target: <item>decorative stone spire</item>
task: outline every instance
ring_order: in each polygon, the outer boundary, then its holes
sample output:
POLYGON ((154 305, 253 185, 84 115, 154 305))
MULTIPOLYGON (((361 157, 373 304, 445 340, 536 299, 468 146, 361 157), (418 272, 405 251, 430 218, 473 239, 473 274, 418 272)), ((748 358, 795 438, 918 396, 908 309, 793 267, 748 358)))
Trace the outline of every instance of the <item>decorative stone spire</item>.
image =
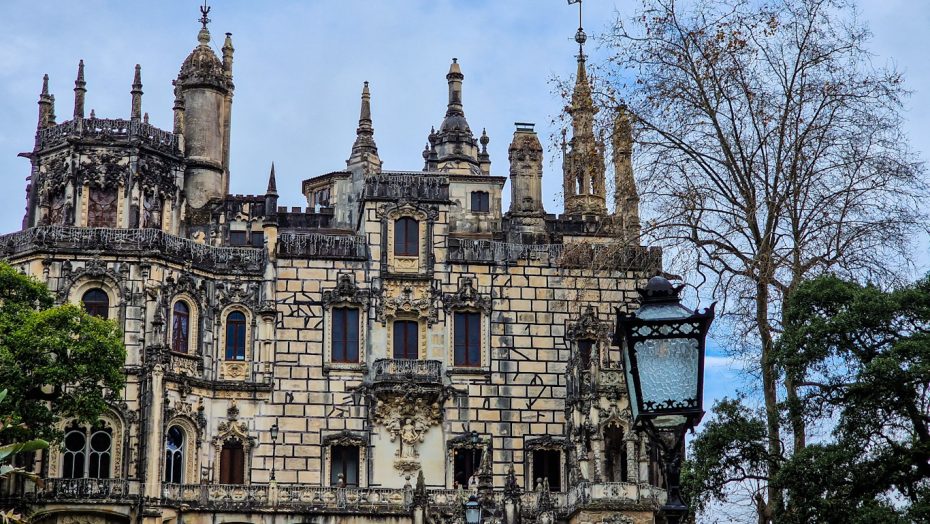
MULTIPOLYGON (((479 158, 479 142, 473 135, 465 116, 462 100, 462 83, 464 78, 458 60, 454 57, 447 76, 449 97, 446 114, 438 132, 432 131, 429 136, 430 150, 427 161, 427 169, 436 170, 461 174, 483 175, 479 158)), ((487 166, 489 170, 490 162, 488 158, 487 166)))
POLYGON ((381 161, 378 155, 378 150, 373 137, 374 133, 372 122, 369 83, 365 81, 362 88, 360 114, 356 139, 353 145, 350 157, 347 161, 347 165, 350 167, 366 163, 370 173, 380 172, 381 161))
POLYGON ((52 99, 49 94, 48 85, 49 78, 47 73, 43 77, 42 89, 38 101, 39 110, 38 113, 38 121, 37 128, 42 129, 48 127, 49 123, 49 119, 52 103, 52 99))
POLYGON ((56 124, 55 101, 55 95, 49 95, 50 105, 49 109, 48 122, 49 127, 57 125, 56 124))
POLYGON ((131 119, 137 121, 141 119, 142 115, 142 97, 143 93, 142 88, 143 87, 141 79, 141 68, 139 64, 135 64, 134 77, 131 92, 131 119))
POLYGON ((265 215, 267 218, 268 223, 276 223, 277 217, 278 195, 276 188, 276 179, 274 162, 272 162, 265 197, 265 215))
POLYGON ((543 156, 543 148, 532 123, 517 122, 512 142, 509 147, 511 202, 508 216, 511 221, 509 241, 515 243, 547 243, 546 235, 545 214, 542 198, 543 156))
POLYGON ((568 143, 570 150, 564 156, 563 182, 565 213, 569 215, 601 215, 606 215, 605 172, 604 160, 602 155, 603 145, 596 138, 594 132, 594 120, 598 111, 593 102, 591 85, 587 75, 585 58, 583 46, 587 37, 580 24, 574 40, 580 45, 577 60, 576 81, 568 111, 572 120, 572 137, 568 143))
POLYGON ((612 143, 615 180, 615 186, 614 197, 615 209, 614 213, 618 220, 621 230, 629 241, 638 240, 640 233, 639 206, 639 199, 632 166, 632 149, 633 143, 631 118, 626 106, 620 106, 615 117, 612 143))
POLYGON ((266 191, 266 195, 273 195, 277 196, 276 184, 275 167, 274 162, 272 162, 266 191))
POLYGON ((74 106, 73 117, 76 119, 82 119, 84 116, 86 85, 84 73, 84 63, 82 59, 79 61, 77 77, 75 81, 74 94, 74 106))
POLYGON ((480 137, 479 141, 481 145, 481 151, 478 156, 480 170, 483 175, 488 176, 490 175, 490 169, 491 163, 489 154, 487 148, 490 140, 488 136, 485 128, 483 128, 481 137, 480 137))
POLYGON ((226 74, 229 78, 232 78, 233 57, 234 49, 231 37, 232 33, 228 32, 224 34, 226 37, 222 48, 223 60, 223 67, 226 74))
POLYGON ((173 133, 176 135, 184 135, 184 111, 185 105, 183 96, 181 90, 175 81, 173 81, 175 98, 173 108, 173 133))

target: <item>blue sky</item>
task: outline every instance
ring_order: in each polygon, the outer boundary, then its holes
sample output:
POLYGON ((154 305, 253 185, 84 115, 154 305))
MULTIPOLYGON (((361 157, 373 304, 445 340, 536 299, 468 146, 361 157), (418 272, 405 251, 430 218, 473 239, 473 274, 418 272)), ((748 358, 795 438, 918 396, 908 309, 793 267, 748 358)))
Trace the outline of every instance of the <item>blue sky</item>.
MULTIPOLYGON (((213 0, 210 28, 218 51, 224 32, 232 32, 235 48, 233 121, 231 151, 231 190, 235 193, 263 193, 271 161, 275 162, 281 205, 306 205, 300 194, 300 180, 344 167, 354 138, 362 81, 370 80, 375 137, 386 169, 421 169, 421 153, 431 126, 438 126, 444 114, 447 94, 445 76, 452 57, 458 57, 465 75, 464 108, 474 133, 488 128, 493 174, 507 175, 507 151, 515 121, 535 122, 546 147, 545 202, 549 212, 560 212, 560 162, 550 141, 562 103, 550 81, 574 74, 577 10, 562 0, 495 0, 289 1, 213 0)), ((156 126, 171 130, 172 84, 183 58, 196 46, 198 1, 3 0, 0 39, 0 125, 0 233, 18 230, 22 218, 28 162, 16 155, 32 148, 42 74, 49 73, 59 123, 71 117, 73 83, 79 58, 86 63, 87 107, 101 117, 129 117, 133 65, 142 64, 144 89, 143 108, 156 126)), ((874 32, 872 47, 877 64, 892 63, 904 71, 908 87, 915 92, 909 103, 906 126, 916 150, 930 153, 930 71, 925 62, 930 50, 925 28, 930 27, 930 2, 907 0, 861 0, 862 14, 874 32)), ((586 0, 585 27, 591 38, 588 47, 595 60, 605 58, 607 50, 597 48, 597 37, 618 14, 629 15, 638 0, 586 0)), ((707 402, 747 384, 717 347, 712 347, 707 367, 707 402)), ((921 255, 917 273, 925 273, 927 257, 921 255)))

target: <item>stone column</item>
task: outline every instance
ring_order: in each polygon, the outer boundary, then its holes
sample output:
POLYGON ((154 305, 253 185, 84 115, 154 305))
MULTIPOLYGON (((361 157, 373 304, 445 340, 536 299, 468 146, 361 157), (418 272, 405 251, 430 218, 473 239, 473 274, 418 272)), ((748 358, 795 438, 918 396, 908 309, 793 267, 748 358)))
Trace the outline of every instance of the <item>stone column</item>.
POLYGON ((164 370, 161 364, 157 364, 152 367, 151 378, 151 402, 149 408, 148 434, 146 444, 147 455, 146 460, 144 492, 145 497, 157 498, 161 497, 161 477, 160 473, 162 464, 161 458, 162 441, 161 443, 164 408, 164 401, 163 386, 164 370))

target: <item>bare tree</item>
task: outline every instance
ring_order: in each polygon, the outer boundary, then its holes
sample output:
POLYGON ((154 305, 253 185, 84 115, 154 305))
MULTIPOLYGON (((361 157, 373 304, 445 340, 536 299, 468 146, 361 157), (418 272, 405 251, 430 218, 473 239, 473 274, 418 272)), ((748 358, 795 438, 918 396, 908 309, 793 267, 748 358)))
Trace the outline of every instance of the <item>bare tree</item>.
MULTIPOLYGON (((907 94, 898 71, 874 66, 866 46, 871 35, 848 0, 693 0, 680 9, 676 0, 644 0, 643 10, 629 24, 619 19, 607 40, 612 47, 611 88, 637 118, 637 182, 656 241, 677 250, 688 246, 691 267, 707 278, 744 347, 752 351, 753 369, 759 374, 766 415, 769 479, 778 471, 781 456, 805 447, 805 416, 796 409, 788 409, 788 428, 781 425, 779 401, 795 406, 796 386, 770 359, 782 325, 781 303, 803 280, 826 272, 873 282, 895 282, 907 265, 914 234, 924 229, 927 217, 921 205, 927 195, 922 166, 916 161, 902 132, 902 101, 907 94)), ((760 489, 759 521, 770 521, 785 501, 772 484, 760 489)))

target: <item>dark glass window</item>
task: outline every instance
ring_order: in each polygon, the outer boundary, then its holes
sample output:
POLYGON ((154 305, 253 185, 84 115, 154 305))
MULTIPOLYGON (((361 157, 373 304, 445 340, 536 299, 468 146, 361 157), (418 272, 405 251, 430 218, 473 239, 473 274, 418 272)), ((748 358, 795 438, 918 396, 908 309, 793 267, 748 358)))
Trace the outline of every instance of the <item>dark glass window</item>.
POLYGON ((236 311, 228 315, 226 321, 226 360, 245 360, 245 353, 246 343, 245 339, 246 333, 246 320, 243 313, 236 311))
POLYGON ((419 256, 419 229, 418 222, 412 218, 404 217, 397 220, 395 224, 395 229, 394 254, 398 256, 419 256))
POLYGON ((535 450, 533 453, 533 472, 534 482, 544 479, 548 481, 550 491, 561 491, 561 452, 558 450, 535 450))
POLYGON ((175 303, 172 313, 172 350, 181 353, 188 353, 189 345, 190 309, 184 301, 179 301, 175 303))
POLYGON ((490 212, 490 206, 489 193, 482 191, 476 191, 471 193, 471 212, 490 212))
POLYGON ((112 228, 116 227, 117 215, 117 192, 114 190, 90 189, 88 201, 88 227, 99 227, 112 228))
POLYGON ((102 479, 109 478, 111 455, 112 438, 109 430, 105 429, 98 429, 91 432, 89 451, 89 459, 88 478, 95 478, 102 479))
POLYGON ((594 341, 587 339, 578 340, 579 362, 582 370, 589 370, 591 361, 592 352, 594 345, 594 341))
POLYGON ((358 362, 359 358, 358 354, 359 348, 359 310, 355 308, 333 308, 332 345, 332 360, 335 362, 349 362, 353 363, 358 362))
POLYGON ((230 231, 229 243, 233 246, 246 246, 248 242, 248 233, 245 231, 230 231))
POLYGON ((244 450, 241 442, 237 440, 229 440, 224 443, 221 451, 220 464, 220 484, 244 484, 244 450))
POLYGON ((356 446, 331 446, 331 474, 330 485, 338 487, 357 487, 359 484, 359 448, 356 446))
POLYGON ((454 315, 454 365, 459 366, 480 366, 481 362, 481 335, 480 314, 476 312, 456 312, 454 315))
POLYGON ((481 462, 482 454, 482 449, 454 449, 453 478, 456 487, 463 488, 469 487, 471 478, 477 473, 481 462))
POLYGON ((86 450, 86 434, 83 428, 76 428, 69 431, 65 434, 64 443, 65 449, 63 455, 63 466, 62 477, 68 479, 79 478, 83 478, 85 474, 84 470, 85 466, 86 450))
POLYGON ((264 235, 262 231, 251 231, 250 242, 253 247, 264 247, 264 235))
POLYGON ((418 323, 415 321, 395 321, 393 325, 393 355, 395 359, 409 359, 414 360, 419 358, 418 341, 418 323))
POLYGON ((626 444, 624 441, 624 433, 622 429, 614 427, 605 431, 606 477, 608 482, 623 482, 627 481, 628 475, 628 466, 626 448, 626 444))
POLYGON ((104 319, 108 318, 109 310, 109 296, 102 290, 98 288, 94 288, 85 292, 82 298, 82 302, 87 312, 91 315, 104 319))
POLYGON ((183 482, 183 471, 184 433, 179 426, 171 426, 166 434, 165 451, 165 467, 164 482, 179 484, 183 482))

